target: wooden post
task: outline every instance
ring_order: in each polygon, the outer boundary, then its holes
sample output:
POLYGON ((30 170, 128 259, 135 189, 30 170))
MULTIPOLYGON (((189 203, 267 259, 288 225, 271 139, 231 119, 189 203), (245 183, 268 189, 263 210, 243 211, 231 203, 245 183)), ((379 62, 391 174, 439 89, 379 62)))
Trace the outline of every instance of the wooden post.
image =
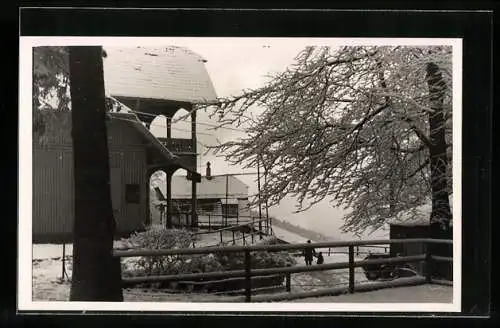
POLYGON ((238 204, 236 216, 236 225, 239 225, 239 204, 238 204))
POLYGON ((329 246, 328 251, 328 255, 329 257, 331 253, 331 249, 329 246))
POLYGON ((246 243, 245 234, 246 233, 242 232, 243 244, 245 247, 246 245, 246 243))
POLYGON ((359 256, 359 246, 360 245, 356 246, 356 256, 359 256))
POLYGON ((65 272, 65 243, 63 243, 62 253, 63 251, 62 258, 62 271, 61 280, 64 280, 65 272))
MULTIPOLYGON (((191 184, 192 184, 191 189, 191 227, 195 228, 198 224, 197 215, 197 206, 198 208, 197 199, 197 183, 195 177, 196 173, 197 173, 195 168, 191 175, 192 179, 191 184)), ((193 109, 192 105, 190 109, 191 113, 191 148, 194 155, 194 168, 198 167, 197 166, 197 162, 196 149, 197 145, 196 124, 196 110, 193 109)))
POLYGON ((226 183, 225 206, 225 226, 227 226, 228 214, 228 192, 229 178, 228 180, 229 175, 226 175, 226 183))
POLYGON ((209 213, 208 215, 208 229, 210 232, 211 228, 211 217, 209 213))
POLYGON ((220 234, 220 242, 223 243, 223 233, 221 229, 220 234))
POLYGON ((250 252, 249 250, 245 250, 244 256, 245 270, 245 302, 251 302, 251 257, 250 252))
POLYGON ((432 268, 431 269, 432 265, 431 253, 427 247, 426 254, 425 263, 425 267, 426 273, 425 271, 426 281, 428 284, 432 283, 432 274, 431 276, 432 268))
POLYGON ((260 166, 259 161, 258 159, 257 164, 258 188, 258 192, 259 210, 259 225, 258 223, 259 229, 259 239, 262 239, 262 213, 261 202, 261 198, 260 174, 260 166))
POLYGON ((166 228, 168 229, 172 229, 172 193, 171 195, 172 174, 168 172, 166 172, 166 181, 167 201, 166 222, 166 228))
POLYGON ((232 232, 233 245, 235 245, 235 233, 233 229, 232 232))
POLYGON ((349 247, 349 293, 354 293, 354 284, 355 280, 354 267, 354 247, 355 246, 351 245, 349 247))
POLYGON ((290 273, 286 273, 286 290, 287 292, 291 292, 291 275, 290 273))
MULTIPOLYGON (((191 208, 191 219, 190 226, 194 229, 197 225, 197 194, 196 189, 197 189, 195 177, 195 173, 192 173, 192 179, 191 184, 192 182, 192 188, 191 193, 192 191, 191 208)), ((186 214, 187 227, 189 226, 188 221, 188 214, 186 214)))
POLYGON ((251 228, 252 240, 252 244, 254 243, 254 239, 255 225, 255 217, 252 216, 252 224, 251 228))
MULTIPOLYGON (((271 221, 269 217, 268 206, 268 201, 267 196, 266 194, 265 201, 266 219, 266 223, 267 235, 270 235, 271 229, 271 221)), ((267 169, 264 163, 264 185, 267 186, 267 169)))

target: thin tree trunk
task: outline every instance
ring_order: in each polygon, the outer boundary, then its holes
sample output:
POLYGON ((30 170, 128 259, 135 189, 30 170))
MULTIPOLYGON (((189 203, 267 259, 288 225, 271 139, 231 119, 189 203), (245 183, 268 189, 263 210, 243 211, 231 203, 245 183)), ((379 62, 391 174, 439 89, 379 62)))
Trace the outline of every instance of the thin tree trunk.
MULTIPOLYGON (((432 144, 429 148, 431 175, 432 205, 432 210, 430 216, 430 221, 429 234, 431 238, 452 238, 450 227, 450 223, 452 216, 449 200, 449 195, 447 179, 448 159, 446 153, 445 126, 445 120, 443 110, 443 105, 445 86, 439 67, 432 62, 427 65, 427 80, 429 91, 431 112, 429 116, 430 139, 432 144)), ((448 263, 441 264, 435 263, 432 275, 442 277, 450 277, 451 274, 448 263)), ((449 246, 445 245, 431 245, 430 250, 434 255, 451 256, 452 252, 449 246)))
POLYGON ((113 238, 115 225, 112 210, 110 188, 109 155, 107 142, 104 89, 102 55, 102 48, 94 46, 90 47, 70 47, 69 54, 69 62, 71 81, 72 123, 72 136, 73 142, 75 201, 74 225, 73 268, 70 301, 123 301, 121 286, 120 262, 112 258, 113 238))

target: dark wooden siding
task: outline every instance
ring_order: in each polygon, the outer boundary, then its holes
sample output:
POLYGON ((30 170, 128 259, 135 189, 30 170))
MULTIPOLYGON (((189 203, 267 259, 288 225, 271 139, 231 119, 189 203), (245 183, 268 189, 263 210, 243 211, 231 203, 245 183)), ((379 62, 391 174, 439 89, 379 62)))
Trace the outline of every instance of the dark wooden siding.
POLYGON ((73 215, 73 169, 72 154, 70 150, 64 149, 52 149, 35 149, 33 156, 33 234, 40 234, 71 233, 72 229, 73 215))
MULTIPOLYGON (((33 156, 33 240, 50 240, 62 236, 66 237, 72 233, 74 213, 73 194, 73 161, 70 132, 68 133, 70 126, 65 125, 64 129, 51 127, 43 144, 34 141, 33 156)), ((108 125, 110 160, 110 169, 119 171, 120 179, 118 180, 119 186, 112 182, 112 199, 121 199, 117 217, 117 234, 123 234, 142 229, 147 219, 147 192, 148 182, 146 178, 147 165, 146 160, 147 153, 141 138, 136 131, 125 122, 119 121, 111 121, 108 125), (140 188, 140 204, 127 204, 125 200, 125 184, 138 184, 140 188)))
MULTIPOLYGON (((420 238, 428 238, 428 226, 416 226, 394 225, 390 225, 390 239, 420 238)), ((420 255, 426 253, 426 248, 424 244, 418 243, 409 243, 405 244, 391 244, 390 249, 391 256, 396 256, 398 253, 404 256, 420 255)), ((425 263, 414 263, 417 269, 420 274, 424 274, 425 270, 425 263)))

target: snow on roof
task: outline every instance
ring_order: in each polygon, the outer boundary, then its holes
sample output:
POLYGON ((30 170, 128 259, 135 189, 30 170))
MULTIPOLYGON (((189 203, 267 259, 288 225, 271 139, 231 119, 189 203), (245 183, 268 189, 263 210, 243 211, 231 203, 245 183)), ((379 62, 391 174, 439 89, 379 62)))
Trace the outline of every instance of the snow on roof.
MULTIPOLYGON (((429 225, 429 221, 432 208, 432 202, 428 202, 424 204, 416 207, 407 211, 401 212, 397 214, 394 218, 390 219, 387 223, 391 225, 410 226, 424 226, 429 225)), ((450 225, 452 226, 454 220, 451 220, 450 225)), ((452 206, 452 202, 450 202, 450 207, 452 206)))
POLYGON ((105 47, 106 55, 103 62, 104 68, 104 76, 106 91, 112 96, 118 96, 179 101, 193 103, 212 102, 216 101, 216 94, 212 83, 204 64, 205 60, 197 54, 184 47, 168 46, 164 47, 105 47))
MULTIPOLYGON (((217 198, 225 200, 226 194, 226 176, 213 176, 210 180, 205 177, 201 177, 201 182, 197 184, 197 198, 200 199, 217 198)), ((172 199, 191 199, 191 192, 192 184, 191 180, 187 180, 185 176, 172 176, 172 199)), ((234 176, 228 176, 228 197, 233 198, 248 198, 248 186, 234 176)), ((158 186, 163 195, 166 195, 166 188, 164 180, 156 185, 158 186)))

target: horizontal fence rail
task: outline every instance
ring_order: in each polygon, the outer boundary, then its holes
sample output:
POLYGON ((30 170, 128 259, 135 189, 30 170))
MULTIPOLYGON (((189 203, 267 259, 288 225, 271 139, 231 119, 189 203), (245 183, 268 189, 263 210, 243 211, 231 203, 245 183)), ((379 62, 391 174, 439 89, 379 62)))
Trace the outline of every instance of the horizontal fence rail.
MULTIPOLYGON (((116 258, 181 255, 227 253, 244 253, 244 267, 238 270, 150 276, 130 277, 122 278, 122 286, 125 287, 137 284, 159 282, 181 282, 185 283, 191 281, 195 284, 207 283, 205 284, 215 283, 207 279, 226 279, 239 278, 244 280, 245 301, 250 302, 252 298, 252 280, 273 275, 283 275, 286 279, 286 290, 290 293, 290 274, 332 270, 348 269, 349 277, 347 286, 327 289, 313 293, 306 292, 276 296, 275 299, 289 299, 305 297, 309 294, 319 296, 325 293, 329 295, 336 295, 346 292, 351 293, 381 288, 398 286, 406 282, 407 285, 423 283, 433 283, 430 273, 426 273, 426 277, 413 277, 416 278, 392 283, 386 282, 378 283, 370 282, 369 286, 362 285, 355 287, 355 268, 376 265, 391 265, 404 263, 423 262, 428 264, 434 262, 452 262, 454 258, 432 255, 428 251, 424 254, 374 259, 354 260, 355 247, 373 245, 385 245, 405 243, 436 244, 452 245, 452 240, 421 238, 412 238, 410 239, 396 239, 384 240, 327 242, 296 244, 260 245, 240 246, 210 247, 175 249, 114 251, 112 255, 116 258), (252 252, 265 251, 270 252, 327 248, 337 248, 340 247, 348 247, 348 261, 308 266, 294 266, 252 269, 251 264, 252 252)), ((274 298, 262 295, 254 299, 254 301, 264 301, 274 298)), ((438 281, 434 283, 452 284, 452 282, 442 281, 438 281)))
POLYGON ((114 251, 113 255, 116 257, 122 257, 159 256, 197 254, 207 254, 219 252, 225 253, 229 253, 251 251, 278 251, 304 249, 311 248, 344 247, 363 245, 373 245, 405 243, 431 243, 452 245, 452 240, 420 238, 411 238, 409 239, 373 240, 369 241, 360 241, 322 242, 315 243, 289 244, 267 245, 232 246, 222 247, 207 247, 176 249, 135 250, 119 251, 114 251))
MULTIPOLYGON (((140 283, 152 282, 179 281, 192 279, 241 277, 245 276, 245 270, 231 270, 233 271, 214 272, 183 274, 156 276, 149 276, 126 278, 123 279, 126 285, 140 283)), ((339 262, 335 263, 307 266, 281 267, 262 269, 251 269, 252 276, 261 276, 291 273, 299 273, 330 270, 345 269, 350 267, 350 262, 339 262)), ((377 264, 390 264, 401 263, 425 260, 425 255, 417 255, 413 256, 409 256, 385 259, 380 259, 357 261, 353 263, 354 267, 360 267, 364 265, 377 264)))

